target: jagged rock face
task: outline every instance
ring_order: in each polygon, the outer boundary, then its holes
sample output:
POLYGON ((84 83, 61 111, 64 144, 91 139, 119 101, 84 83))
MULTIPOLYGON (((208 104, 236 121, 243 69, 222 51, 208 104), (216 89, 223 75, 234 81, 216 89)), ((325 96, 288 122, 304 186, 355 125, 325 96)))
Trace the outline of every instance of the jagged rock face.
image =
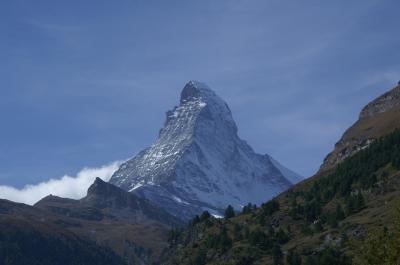
POLYGON ((335 148, 324 160, 323 164, 321 166, 320 171, 329 170, 337 165, 347 158, 366 148, 377 139, 389 133, 395 129, 400 127, 400 84, 372 101, 364 107, 359 116, 359 120, 345 132, 341 139, 336 143, 335 148))
POLYGON ((221 214, 221 210, 230 204, 238 209, 249 202, 256 203, 264 202, 301 179, 297 174, 289 171, 267 155, 256 154, 248 144, 240 139, 237 134, 237 127, 227 104, 204 84, 192 80, 184 88, 181 94, 180 105, 167 112, 166 121, 155 144, 141 152, 132 159, 121 165, 111 178, 110 182, 124 189, 145 197, 162 207, 174 215, 186 220, 203 211, 208 210, 215 214, 221 214))
POLYGON ((363 109, 360 114, 360 119, 368 118, 376 116, 378 114, 387 112, 387 111, 396 107, 400 105, 400 85, 398 85, 390 91, 384 94, 371 102, 366 106, 363 109))
POLYGON ((80 200, 80 204, 91 206, 97 209, 101 209, 108 214, 113 215, 121 219, 125 219, 131 222, 142 223, 147 220, 153 220, 172 227, 177 227, 183 225, 181 221, 168 213, 163 209, 153 204, 148 200, 135 195, 104 181, 97 177, 95 181, 88 189, 87 196, 80 200))
MULTIPOLYGON (((173 228, 183 227, 186 223, 145 199, 97 178, 89 188, 86 196, 79 200, 63 198, 50 195, 43 198, 33 206, 31 206, 0 199, 0 252, 11 243, 14 249, 22 250, 25 255, 26 244, 25 240, 30 240, 34 248, 39 244, 58 243, 48 251, 59 252, 61 247, 67 246, 67 254, 73 252, 89 251, 90 258, 85 260, 76 259, 72 262, 64 258, 55 260, 52 264, 152 264, 161 254, 168 245, 167 241, 169 230, 173 228), (121 262, 113 261, 110 257, 120 258, 121 262), (104 246, 108 252, 104 252, 104 246)), ((40 255, 48 253, 43 251, 38 254, 28 250, 28 257, 33 258, 37 257, 35 264, 49 264, 49 255, 40 255)), ((13 257, 14 252, 10 252, 8 256, 13 257)), ((20 264, 32 264, 28 261, 20 264)), ((2 260, 0 254, 0 265, 2 260)))
POLYGON ((141 224, 151 221, 155 221, 170 227, 176 227, 184 225, 181 220, 171 215, 161 208, 147 200, 104 181, 97 177, 95 182, 90 186, 85 197, 79 200, 68 199, 50 195, 42 199, 34 205, 35 207, 71 217, 88 220, 100 221, 109 219, 114 220, 123 220, 128 223, 141 224))

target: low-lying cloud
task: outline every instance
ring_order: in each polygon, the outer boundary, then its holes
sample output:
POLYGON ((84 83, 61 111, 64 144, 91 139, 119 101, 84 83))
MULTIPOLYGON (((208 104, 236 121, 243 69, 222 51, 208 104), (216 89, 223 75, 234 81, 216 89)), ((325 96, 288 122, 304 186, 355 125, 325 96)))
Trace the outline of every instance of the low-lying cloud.
POLYGON ((32 205, 44 197, 50 194, 66 198, 79 199, 85 196, 88 188, 94 181, 96 177, 98 177, 107 182, 118 168, 122 161, 117 161, 98 168, 84 168, 75 176, 70 176, 66 175, 62 177, 53 179, 33 185, 27 185, 20 189, 9 186, 0 186, 0 198, 32 205))

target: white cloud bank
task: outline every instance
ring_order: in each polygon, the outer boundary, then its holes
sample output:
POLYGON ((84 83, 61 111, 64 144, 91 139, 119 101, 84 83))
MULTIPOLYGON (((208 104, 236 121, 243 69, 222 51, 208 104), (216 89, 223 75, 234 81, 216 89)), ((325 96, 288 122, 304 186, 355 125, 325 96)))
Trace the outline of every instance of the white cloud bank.
POLYGON ((60 178, 50 180, 33 185, 27 185, 20 189, 8 186, 0 186, 0 198, 32 205, 44 197, 50 194, 66 198, 79 199, 85 196, 88 188, 94 181, 96 177, 98 177, 107 182, 122 162, 121 161, 117 161, 110 164, 97 168, 85 168, 78 173, 73 177, 66 175, 60 178))

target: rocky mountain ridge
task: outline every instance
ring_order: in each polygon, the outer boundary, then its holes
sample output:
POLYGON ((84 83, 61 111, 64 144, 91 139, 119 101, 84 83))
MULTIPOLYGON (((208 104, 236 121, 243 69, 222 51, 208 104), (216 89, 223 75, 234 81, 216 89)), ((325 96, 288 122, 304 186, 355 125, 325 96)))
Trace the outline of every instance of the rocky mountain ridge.
POLYGON ((334 167, 345 159, 368 147, 374 141, 392 131, 396 128, 400 128, 400 119, 398 118, 400 113, 400 84, 394 87, 394 88, 375 99, 366 105, 362 110, 357 121, 344 133, 341 139, 337 142, 333 151, 327 155, 319 171, 324 171, 334 167))
POLYGON ((206 85, 196 81, 189 81, 181 92, 180 105, 168 112, 164 126, 161 130, 158 138, 154 144, 123 164, 110 179, 110 183, 148 199, 166 210, 170 213, 186 221, 206 209, 216 215, 220 215, 229 203, 238 209, 250 202, 258 204, 271 198, 300 180, 300 176, 288 170, 268 155, 257 155, 249 145, 238 137, 237 133, 238 129, 227 104, 206 85))
POLYGON ((79 200, 63 198, 51 195, 47 196, 32 206, 12 202, 5 200, 0 200, 0 228, 8 227, 0 232, 0 264, 19 255, 23 255, 24 259, 10 264, 92 264, 91 262, 98 264, 150 264, 157 259, 166 245, 169 229, 184 226, 183 222, 147 200, 125 191, 98 178, 88 189, 87 196, 79 200), (78 254, 76 258, 71 257, 71 251, 78 254), (22 260, 31 260, 32 263, 23 263, 22 260), (48 251, 47 255, 43 251, 48 251))

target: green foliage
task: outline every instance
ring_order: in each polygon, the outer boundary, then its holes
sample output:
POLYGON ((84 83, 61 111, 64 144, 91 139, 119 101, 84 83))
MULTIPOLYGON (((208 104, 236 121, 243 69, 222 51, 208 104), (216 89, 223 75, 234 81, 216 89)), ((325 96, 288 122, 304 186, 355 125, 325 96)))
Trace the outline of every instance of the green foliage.
POLYGON ((204 211, 201 215, 200 217, 200 221, 202 222, 210 218, 211 216, 209 212, 208 211, 204 211))
POLYGON ((326 176, 313 185, 311 197, 321 196, 325 194, 329 196, 323 196, 327 200, 332 199, 335 195, 346 196, 350 195, 351 191, 357 186, 366 189, 370 188, 375 184, 377 180, 375 172, 382 167, 390 163, 396 164, 398 159, 398 155, 400 151, 400 130, 397 129, 392 133, 374 142, 366 149, 347 159, 337 166, 336 170, 326 176))
POLYGON ((262 211, 265 215, 271 215, 277 211, 278 211, 280 207, 279 203, 275 200, 271 200, 261 205, 262 211))
POLYGON ((259 259, 260 254, 258 250, 256 249, 257 248, 240 246, 233 249, 233 254, 231 258, 232 262, 233 265, 251 265, 258 259, 259 259))
POLYGON ((322 218, 329 226, 333 228, 337 228, 338 226, 338 222, 344 219, 345 218, 345 214, 340 204, 337 204, 335 211, 325 213, 325 214, 322 218))
POLYGON ((204 211, 200 216, 196 215, 189 223, 189 226, 194 226, 200 223, 202 223, 206 224, 207 227, 211 227, 213 225, 212 218, 212 217, 208 211, 204 211))
POLYGON ((361 252, 362 258, 358 263, 364 265, 396 265, 400 264, 400 210, 397 208, 397 212, 393 225, 389 228, 385 227, 382 229, 378 229, 370 232, 365 240, 360 252, 361 252))
POLYGON ((181 231, 177 229, 171 229, 168 234, 168 241, 170 244, 174 244, 178 240, 180 235, 181 235, 181 231))
POLYGON ((317 219, 317 218, 322 212, 322 204, 319 202, 315 200, 314 200, 310 202, 306 202, 304 208, 304 214, 305 218, 308 222, 312 222, 317 219))
POLYGON ((301 224, 300 227, 300 232, 304 235, 308 236, 312 236, 314 232, 313 231, 308 225, 301 224))
POLYGON ((230 205, 226 208, 225 213, 224 215, 225 219, 229 219, 234 217, 235 216, 235 212, 233 207, 230 205))
POLYGON ((319 233, 323 231, 323 226, 321 220, 317 220, 319 221, 315 222, 314 226, 315 230, 315 232, 319 233))
MULTIPOLYGON (((367 148, 348 158, 336 167, 336 169, 317 180, 308 191, 296 192, 292 191, 288 193, 289 198, 292 199, 292 206, 289 210, 289 214, 294 220, 303 219, 310 223, 318 219, 323 219, 323 207, 329 202, 335 198, 340 199, 345 201, 345 211, 347 215, 357 213, 365 207, 365 200, 362 194, 362 190, 373 188, 379 180, 383 180, 388 177, 388 173, 383 173, 379 179, 375 173, 381 168, 391 163, 395 167, 400 169, 400 130, 398 129, 392 133, 374 142, 367 148), (296 199, 299 195, 306 201, 302 204, 298 204, 296 199)), ((326 214, 325 219, 331 226, 335 227, 338 221, 344 219, 343 210, 339 212, 326 214)))
POLYGON ((242 231, 243 227, 237 223, 235 223, 233 227, 233 238, 235 241, 239 241, 243 239, 243 236, 242 231))
MULTIPOLYGON (((367 194, 366 190, 380 187, 386 179, 390 180, 390 174, 382 172, 382 168, 390 169, 390 165, 400 168, 400 130, 396 130, 394 133, 372 143, 370 147, 343 161, 337 168, 310 182, 311 186, 304 190, 292 189, 286 194, 286 200, 290 206, 278 215, 274 215, 282 208, 276 198, 263 204, 257 209, 255 205, 249 204, 243 207, 240 218, 232 218, 236 215, 232 206, 228 206, 225 212, 225 218, 217 220, 211 217, 208 211, 193 219, 192 223, 201 223, 188 229, 191 229, 180 242, 189 242, 200 233, 204 235, 186 254, 190 262, 181 264, 203 264, 207 260, 213 264, 250 265, 262 260, 266 256, 272 259, 273 264, 304 265, 346 265, 351 264, 351 260, 337 248, 329 248, 317 253, 302 249, 302 254, 290 249, 285 258, 280 248, 294 236, 302 237, 298 232, 303 233, 303 237, 323 232, 326 224, 335 229, 343 219, 362 210, 367 206, 363 194, 367 194), (282 225, 286 225, 286 212, 294 219, 299 221, 292 224, 293 232, 284 230, 282 225), (208 227, 207 222, 211 224, 213 228, 208 227)), ((376 237, 376 243, 370 243, 371 246, 380 246, 389 233, 376 237)), ((350 243, 344 234, 341 247, 351 247, 350 243)), ((365 253, 374 253, 371 249, 365 253)), ((375 263, 360 263, 369 265, 375 263)), ((173 234, 172 239, 177 238, 173 234)), ((381 256, 376 260, 382 260, 381 256)), ((396 241, 399 247, 400 242, 396 241)), ((400 234, 396 237, 400 238, 400 234)))
POLYGON ((400 170, 400 152, 398 152, 395 157, 393 161, 393 165, 396 169, 400 170))
POLYGON ((279 245, 277 244, 275 244, 272 249, 272 253, 273 263, 275 265, 282 265, 283 263, 283 254, 279 245))
POLYGON ((232 246, 232 240, 229 236, 225 227, 224 226, 218 234, 209 234, 205 242, 205 245, 207 249, 215 249, 221 252, 222 253, 224 252, 232 246))
POLYGON ((350 265, 352 264, 351 259, 339 250, 335 248, 327 248, 320 252, 315 255, 309 256, 306 257, 303 264, 306 265, 350 265))
POLYGON ((206 264, 207 258, 207 251, 205 249, 201 248, 200 249, 199 248, 195 254, 194 258, 191 263, 191 264, 196 265, 202 265, 206 264))
POLYGON ((337 204, 336 211, 335 210, 336 219, 339 221, 343 220, 345 218, 345 214, 341 205, 342 204, 337 204))
POLYGON ((253 231, 251 231, 248 237, 248 240, 251 245, 263 250, 267 250, 271 248, 273 243, 271 239, 260 229, 256 229, 253 231))
POLYGON ((286 260, 289 265, 300 265, 302 264, 302 260, 301 256, 295 251, 296 250, 290 249, 286 257, 286 260))
POLYGON ((361 192, 359 192, 355 195, 350 195, 345 198, 345 202, 346 214, 349 215, 356 213, 363 209, 365 206, 365 201, 363 196, 361 192))
POLYGON ((248 203, 247 205, 243 207, 242 212, 242 214, 249 214, 254 212, 257 208, 258 207, 254 204, 248 203))
POLYGON ((35 227, 28 224, 24 224, 24 230, 21 227, 0 223, 0 264, 9 265, 48 265, 71 264, 89 264, 110 265, 108 264, 122 265, 127 264, 118 256, 110 249, 99 245, 95 243, 76 236, 71 236, 66 233, 57 233, 58 231, 36 229, 35 227))
POLYGON ((190 222, 189 224, 193 226, 199 223, 200 223, 200 218, 197 214, 190 222))
POLYGON ((287 243, 290 239, 290 237, 284 230, 280 228, 276 234, 275 232, 275 238, 277 242, 278 243, 282 245, 283 244, 287 243))

